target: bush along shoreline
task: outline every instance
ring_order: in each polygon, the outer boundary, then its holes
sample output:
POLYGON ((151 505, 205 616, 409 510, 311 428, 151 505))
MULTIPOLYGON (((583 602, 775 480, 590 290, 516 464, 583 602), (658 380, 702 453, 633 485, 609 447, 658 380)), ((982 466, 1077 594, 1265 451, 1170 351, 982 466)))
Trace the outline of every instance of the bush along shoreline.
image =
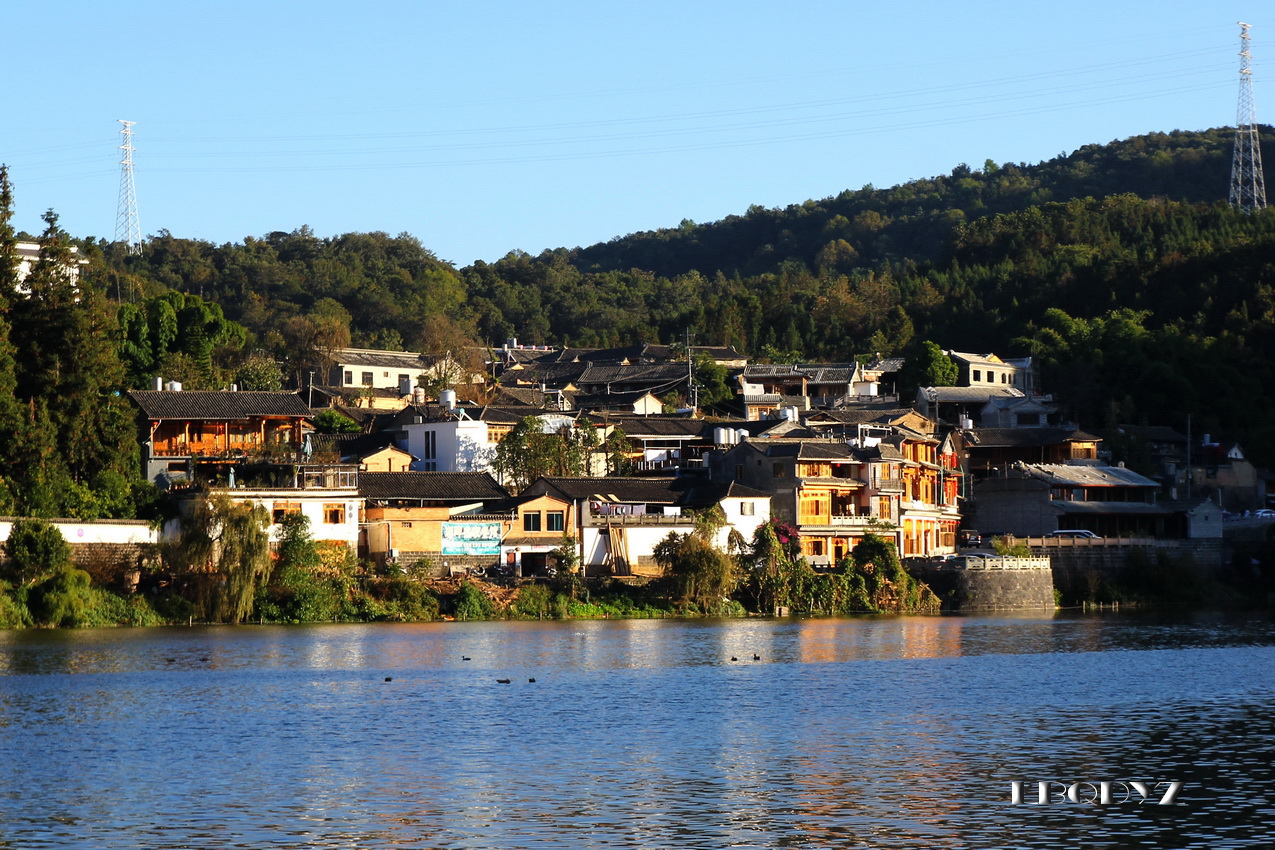
POLYGON ((662 575, 639 579, 582 579, 570 546, 558 552, 557 577, 485 580, 464 576, 442 579, 423 577, 425 564, 406 571, 394 566, 380 570, 356 558, 347 547, 315 541, 303 516, 285 516, 277 544, 269 545, 265 510, 214 497, 196 506, 179 541, 161 547, 155 559, 133 575, 133 582, 102 585, 73 563, 71 548, 54 525, 34 518, 15 521, 0 567, 0 628, 146 626, 185 624, 288 624, 330 622, 398 622, 696 617, 739 617, 787 612, 817 615, 939 612, 938 598, 905 571, 891 541, 870 535, 832 570, 816 571, 800 555, 795 530, 777 521, 761 526, 750 544, 738 540, 728 553, 711 544, 721 518, 707 511, 691 534, 670 534, 655 551, 662 575))

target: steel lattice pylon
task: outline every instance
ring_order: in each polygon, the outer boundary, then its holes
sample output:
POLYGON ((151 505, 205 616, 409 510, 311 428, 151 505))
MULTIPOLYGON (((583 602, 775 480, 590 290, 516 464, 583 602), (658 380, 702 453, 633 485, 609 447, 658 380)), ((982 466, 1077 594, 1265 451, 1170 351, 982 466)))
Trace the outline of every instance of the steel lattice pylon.
POLYGON ((1240 86, 1229 199, 1231 205, 1248 212, 1263 209, 1266 205, 1263 171, 1253 95, 1249 43, 1249 24, 1240 21, 1241 33, 1241 45, 1240 86))
POLYGON ((130 253, 140 253, 142 239, 137 206, 133 164, 132 127, 136 122, 119 119, 123 141, 119 148, 123 152, 121 162, 121 178, 117 214, 115 240, 128 244, 130 253))

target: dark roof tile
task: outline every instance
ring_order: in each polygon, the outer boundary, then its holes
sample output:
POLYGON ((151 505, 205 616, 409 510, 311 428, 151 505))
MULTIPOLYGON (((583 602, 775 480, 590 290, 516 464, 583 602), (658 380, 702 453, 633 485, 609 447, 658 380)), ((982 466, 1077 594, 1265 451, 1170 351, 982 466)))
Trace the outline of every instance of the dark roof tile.
POLYGON ((510 496, 489 473, 477 472, 364 472, 359 475, 359 493, 366 498, 382 500, 397 499, 409 499, 455 501, 482 501, 506 499, 510 496))
POLYGON ((150 391, 131 390, 129 394, 149 420, 177 419, 206 420, 236 420, 260 417, 309 418, 311 410, 296 392, 150 391))

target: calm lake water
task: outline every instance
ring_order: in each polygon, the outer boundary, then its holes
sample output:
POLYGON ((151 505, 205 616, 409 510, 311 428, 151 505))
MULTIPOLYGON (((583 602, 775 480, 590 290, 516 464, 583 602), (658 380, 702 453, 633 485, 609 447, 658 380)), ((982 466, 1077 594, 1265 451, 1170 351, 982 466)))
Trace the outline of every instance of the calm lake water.
POLYGON ((0 848, 775 847, 1145 847, 1254 848, 1275 846, 1275 627, 1269 615, 1089 616, 787 620, 567 622, 0 632, 0 848), (1047 805, 1011 805, 1011 781, 1183 781, 1174 805, 1154 805, 1113 785, 1128 802, 1089 806, 1063 800, 1059 785, 1047 805))

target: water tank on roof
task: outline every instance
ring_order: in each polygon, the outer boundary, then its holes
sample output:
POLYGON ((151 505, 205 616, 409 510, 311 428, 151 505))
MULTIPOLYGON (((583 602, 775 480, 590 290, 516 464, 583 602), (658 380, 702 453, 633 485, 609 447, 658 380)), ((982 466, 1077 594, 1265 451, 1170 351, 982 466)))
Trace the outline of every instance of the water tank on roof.
POLYGON ((718 427, 713 429, 713 441, 715 445, 729 445, 731 442, 731 437, 733 433, 732 429, 718 427))
POLYGON ((418 404, 423 404, 427 399, 427 394, 425 388, 417 386, 412 392, 413 403, 418 404))
POLYGON ((403 396, 412 395, 412 379, 406 375, 399 378, 399 394, 403 396))
POLYGON ((161 376, 156 376, 152 378, 151 390, 156 391, 163 391, 165 384, 164 378, 161 376))
POLYGON ((169 381, 166 386, 166 389, 171 392, 182 392, 182 383, 178 381, 169 381))
POLYGON ((439 397, 440 405, 446 409, 451 410, 455 410, 457 405, 457 398, 455 390, 451 389, 447 389, 440 392, 439 397))

